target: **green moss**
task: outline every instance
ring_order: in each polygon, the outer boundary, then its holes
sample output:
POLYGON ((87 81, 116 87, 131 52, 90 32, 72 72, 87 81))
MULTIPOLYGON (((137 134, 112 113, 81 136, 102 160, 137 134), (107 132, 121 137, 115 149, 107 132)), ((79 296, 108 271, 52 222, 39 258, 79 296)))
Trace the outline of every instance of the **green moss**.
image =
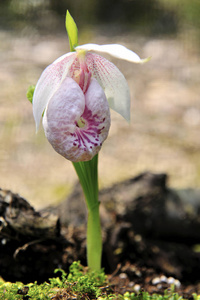
POLYGON ((106 282, 106 274, 102 271, 98 273, 92 272, 86 272, 79 262, 74 262, 70 267, 70 271, 68 275, 64 271, 60 269, 56 269, 55 273, 61 272, 61 277, 50 278, 48 282, 38 285, 37 282, 28 284, 25 286, 19 282, 15 283, 5 282, 2 279, 0 282, 0 291, 1 299, 4 300, 32 299, 45 300, 52 299, 56 294, 63 295, 75 296, 79 299, 84 299, 87 294, 88 299, 93 299, 101 295, 101 291, 100 286, 106 282))
POLYGON ((96 297, 101 295, 101 291, 100 287, 106 283, 106 276, 103 270, 99 272, 93 272, 95 271, 84 273, 84 269, 81 266, 79 262, 74 262, 70 267, 69 272, 70 270, 70 272, 67 278, 67 282, 72 283, 72 288, 74 292, 86 293, 87 294, 92 296, 96 296, 96 297))
MULTIPOLYGON (((127 292, 123 295, 119 294, 118 295, 111 293, 111 290, 107 281, 107 277, 103 271, 97 273, 93 272, 89 272, 86 268, 82 267, 79 262, 74 262, 70 267, 68 276, 65 271, 61 269, 56 269, 54 273, 60 273, 60 277, 50 278, 49 282, 45 282, 41 284, 34 283, 30 283, 25 286, 20 282, 13 283, 0 280, 0 300, 38 300, 77 299, 82 300, 86 299, 111 300, 182 300, 184 299, 176 293, 174 293, 173 286, 170 291, 168 290, 165 291, 164 295, 155 294, 151 295, 146 292, 142 292, 138 294, 131 292, 127 292)), ((200 300, 200 295, 193 294, 193 300, 200 300)))

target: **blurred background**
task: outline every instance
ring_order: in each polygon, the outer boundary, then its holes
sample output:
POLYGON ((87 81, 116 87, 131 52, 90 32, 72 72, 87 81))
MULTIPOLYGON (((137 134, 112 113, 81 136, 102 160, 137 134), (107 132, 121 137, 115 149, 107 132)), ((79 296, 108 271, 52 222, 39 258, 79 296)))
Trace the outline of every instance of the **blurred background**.
POLYGON ((52 0, 0 0, 0 171, 0 187, 18 193, 29 201, 37 208, 59 203, 70 193, 77 178, 72 164, 56 153, 45 138, 42 127, 36 135, 31 105, 26 98, 26 92, 29 85, 35 84, 44 68, 64 53, 69 52, 68 38, 65 29, 65 15, 67 8, 75 20, 79 29, 79 44, 91 42, 101 44, 120 43, 134 51, 142 58, 152 56, 151 61, 140 66, 108 57, 124 74, 129 84, 131 95, 131 123, 127 124, 118 114, 112 112, 112 124, 109 137, 103 146, 99 156, 99 183, 101 188, 139 174, 144 171, 165 172, 169 175, 170 186, 175 188, 190 187, 200 187, 200 83, 200 0, 52 0))

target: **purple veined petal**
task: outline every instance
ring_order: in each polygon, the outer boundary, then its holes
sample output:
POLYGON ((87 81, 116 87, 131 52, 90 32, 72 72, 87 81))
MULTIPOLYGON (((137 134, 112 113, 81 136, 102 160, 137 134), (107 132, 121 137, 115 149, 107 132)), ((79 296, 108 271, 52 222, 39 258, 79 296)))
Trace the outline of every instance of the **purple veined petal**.
POLYGON ((68 159, 75 162, 80 161, 86 161, 91 159, 100 149, 103 142, 107 137, 110 125, 110 114, 107 100, 103 90, 96 80, 92 79, 86 93, 84 94, 78 84, 71 78, 67 77, 62 83, 54 95, 53 95, 48 104, 43 119, 43 125, 46 137, 56 151, 63 156, 68 159))
POLYGON ((122 116, 128 121, 130 120, 130 97, 129 88, 126 80, 124 76, 115 65, 103 57, 99 55, 91 53, 86 53, 86 63, 93 76, 98 82, 100 84, 104 91, 110 107, 122 116))
POLYGON ((78 46, 74 49, 78 50, 95 51, 99 52, 106 53, 114 57, 132 62, 137 63, 142 63, 146 62, 151 59, 149 58, 141 59, 136 53, 130 50, 124 46, 119 44, 113 44, 101 45, 95 44, 89 43, 91 44, 86 44, 79 46, 78 46))
POLYGON ((49 101, 53 95, 57 90, 67 75, 70 67, 78 54, 70 52, 62 56, 56 60, 44 70, 39 79, 36 85, 36 86, 33 97, 33 113, 36 124, 36 130, 38 130, 41 117, 49 101))
POLYGON ((100 147, 107 137, 110 127, 110 110, 108 102, 105 94, 102 88, 96 79, 92 78, 88 89, 85 95, 85 101, 86 105, 83 117, 88 123, 88 127, 85 133, 88 138, 88 149, 91 149, 92 153, 92 157, 98 153, 98 147, 100 147))

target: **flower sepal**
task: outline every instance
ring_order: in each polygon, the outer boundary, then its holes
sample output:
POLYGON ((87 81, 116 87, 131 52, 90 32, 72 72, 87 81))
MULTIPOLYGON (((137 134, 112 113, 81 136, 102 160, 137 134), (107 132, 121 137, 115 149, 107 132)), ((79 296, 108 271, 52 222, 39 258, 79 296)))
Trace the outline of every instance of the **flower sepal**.
POLYGON ((121 59, 129 61, 133 63, 143 63, 147 62, 152 58, 150 57, 143 59, 141 59, 136 53, 130 50, 124 46, 119 44, 113 44, 101 45, 90 43, 89 44, 85 44, 80 46, 75 47, 75 50, 78 51, 84 50, 87 51, 94 51, 108 54, 119 59, 121 59))

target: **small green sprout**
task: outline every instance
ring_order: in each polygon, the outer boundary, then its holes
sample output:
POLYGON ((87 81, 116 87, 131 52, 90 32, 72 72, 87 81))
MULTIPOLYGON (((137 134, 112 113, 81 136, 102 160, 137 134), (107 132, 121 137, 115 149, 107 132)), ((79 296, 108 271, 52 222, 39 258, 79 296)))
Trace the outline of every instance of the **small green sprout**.
POLYGON ((35 90, 35 86, 34 85, 30 85, 32 86, 28 86, 30 87, 28 88, 26 96, 28 100, 32 103, 34 91, 35 90))

